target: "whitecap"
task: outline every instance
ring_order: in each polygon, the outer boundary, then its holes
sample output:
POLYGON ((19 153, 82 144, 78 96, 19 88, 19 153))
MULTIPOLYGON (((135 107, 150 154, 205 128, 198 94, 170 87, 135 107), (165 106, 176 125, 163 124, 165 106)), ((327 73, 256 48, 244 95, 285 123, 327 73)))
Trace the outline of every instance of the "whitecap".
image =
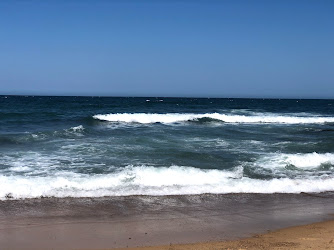
POLYGON ((276 115, 271 113, 266 115, 266 113, 254 115, 237 115, 214 113, 197 114, 191 113, 167 113, 163 114, 155 113, 114 113, 110 114, 102 114, 94 115, 93 118, 100 120, 114 122, 137 123, 141 123, 145 124, 152 123, 161 123, 168 124, 196 120, 203 118, 208 118, 221 121, 227 123, 249 123, 290 124, 314 124, 330 123, 334 122, 334 117, 318 116, 311 115, 307 116, 276 115))
POLYGON ((174 195, 191 194, 214 193, 290 193, 334 191, 334 178, 329 175, 304 177, 292 179, 286 178, 277 178, 269 180, 252 179, 243 175, 243 167, 238 167, 228 171, 224 170, 209 169, 207 170, 190 167, 180 166, 163 167, 141 166, 129 166, 115 173, 100 175, 91 175, 68 172, 59 172, 52 176, 0 176, 1 189, 0 190, 0 198, 5 200, 6 194, 11 193, 14 198, 33 198, 43 196, 68 197, 91 197, 112 196, 135 195, 174 195))
POLYGON ((259 159, 255 162, 255 166, 256 165, 263 168, 283 168, 289 165, 292 165, 298 168, 303 169, 308 169, 317 168, 324 164, 334 164, 334 153, 322 153, 324 154, 314 152, 310 153, 303 154, 299 153, 295 154, 289 154, 279 153, 269 154, 259 159))

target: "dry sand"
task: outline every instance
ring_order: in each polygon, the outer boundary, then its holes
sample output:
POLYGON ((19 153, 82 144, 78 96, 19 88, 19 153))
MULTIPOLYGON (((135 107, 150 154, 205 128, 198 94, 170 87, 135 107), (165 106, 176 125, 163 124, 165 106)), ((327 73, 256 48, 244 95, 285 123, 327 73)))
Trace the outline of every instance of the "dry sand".
POLYGON ((213 242, 189 244, 184 244, 161 246, 130 248, 125 249, 142 250, 192 250, 201 249, 205 250, 232 249, 334 249, 334 221, 328 221, 324 222, 316 223, 301 226, 291 227, 263 234, 256 235, 252 237, 233 241, 213 242))

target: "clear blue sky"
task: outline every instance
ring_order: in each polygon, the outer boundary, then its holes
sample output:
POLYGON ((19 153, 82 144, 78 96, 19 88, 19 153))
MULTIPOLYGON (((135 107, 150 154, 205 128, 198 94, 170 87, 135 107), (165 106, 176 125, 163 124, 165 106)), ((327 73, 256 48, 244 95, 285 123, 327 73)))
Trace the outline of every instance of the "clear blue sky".
POLYGON ((130 96, 189 96, 222 97, 263 97, 334 98, 334 1, 282 0, 244 1, 238 0, 204 1, 96 1, 90 0, 49 1, 27 1, 1 0, 0 5, 0 94, 89 95, 130 96))

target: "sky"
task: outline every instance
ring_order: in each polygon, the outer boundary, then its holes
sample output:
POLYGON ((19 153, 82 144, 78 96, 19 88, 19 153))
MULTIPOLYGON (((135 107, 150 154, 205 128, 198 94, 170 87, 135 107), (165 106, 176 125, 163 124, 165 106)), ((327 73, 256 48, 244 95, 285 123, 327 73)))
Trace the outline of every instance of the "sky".
POLYGON ((127 0, 109 1, 105 0, 70 0, 66 1, 38 0, 1 0, 0 5, 0 94, 47 95, 149 96, 209 97, 334 98, 334 1, 316 0, 244 0, 195 0, 191 1, 127 0))

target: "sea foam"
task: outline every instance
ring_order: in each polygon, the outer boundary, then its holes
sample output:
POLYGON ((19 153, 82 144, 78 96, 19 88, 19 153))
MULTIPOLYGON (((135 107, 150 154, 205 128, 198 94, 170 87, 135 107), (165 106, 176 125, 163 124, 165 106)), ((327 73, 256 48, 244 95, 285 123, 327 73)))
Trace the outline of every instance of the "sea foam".
POLYGON ((93 118, 104 121, 114 122, 137 123, 147 124, 152 123, 161 123, 168 124, 188 121, 192 121, 205 118, 208 118, 221 121, 227 123, 268 123, 291 124, 325 123, 334 123, 334 117, 316 116, 300 116, 278 115, 272 114, 274 113, 266 114, 267 113, 252 115, 237 115, 214 113, 197 114, 191 113, 168 113, 164 114, 152 113, 115 113, 113 114, 102 114, 94 115, 93 118))
POLYGON ((297 168, 302 169, 311 169, 320 167, 324 164, 331 164, 334 166, 334 153, 324 153, 322 154, 314 152, 310 153, 302 154, 301 153, 295 154, 290 154, 276 153, 268 154, 261 158, 256 162, 256 165, 265 168, 283 168, 289 165, 292 165, 297 168))
POLYGON ((221 170, 211 169, 207 170, 190 167, 180 166, 163 167, 141 166, 127 166, 123 170, 113 173, 101 175, 89 175, 70 172, 60 172, 52 176, 0 176, 1 187, 0 194, 0 199, 5 199, 8 194, 16 199, 21 198, 34 198, 44 196, 67 197, 91 197, 112 196, 135 195, 174 195, 191 194, 214 193, 290 193, 334 191, 334 177, 326 175, 320 176, 306 176, 294 179, 284 178, 276 178, 269 180, 252 179, 244 176, 242 167, 237 167, 231 170, 221 170))

